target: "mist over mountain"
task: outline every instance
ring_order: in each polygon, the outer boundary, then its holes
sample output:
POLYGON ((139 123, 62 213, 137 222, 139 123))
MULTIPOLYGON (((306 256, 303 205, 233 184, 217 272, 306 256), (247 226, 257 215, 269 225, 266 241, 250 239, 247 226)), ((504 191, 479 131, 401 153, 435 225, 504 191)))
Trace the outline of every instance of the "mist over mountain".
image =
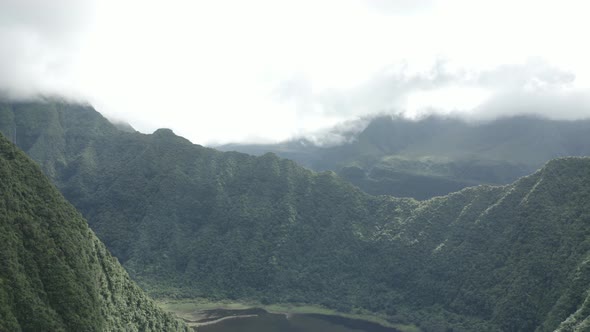
POLYGON ((585 41, 590 30, 587 1, 483 0, 353 0, 285 1, 0 0, 0 332, 170 331, 343 332, 357 331, 436 332, 583 332, 590 331, 590 51, 585 41))
MULTIPOLYGON (((119 130, 90 107, 57 103, 4 103, 0 109, 0 129, 37 161, 65 195, 87 218, 91 227, 140 285, 153 295, 171 297, 205 297, 217 299, 253 300, 265 303, 298 303, 319 304, 345 312, 365 310, 387 316, 390 321, 415 324, 423 331, 554 331, 583 331, 589 327, 587 318, 589 281, 587 268, 590 206, 590 161, 583 157, 552 160, 535 173, 506 186, 480 186, 424 201, 365 194, 331 172, 316 173, 269 153, 256 157, 234 152, 221 152, 193 144, 165 128, 148 135, 119 130)), ((383 144, 385 151, 403 151, 394 140, 383 144)), ((512 151, 500 145, 493 152, 512 151)), ((458 154, 466 144, 454 148, 458 154)), ((420 146, 419 138, 412 146, 420 146)))
MULTIPOLYGON (((590 138, 590 120, 553 120, 537 116, 510 116, 487 121, 468 121, 460 117, 432 115, 416 120, 408 119, 402 116, 381 115, 368 120, 361 120, 364 129, 356 131, 353 124, 328 132, 327 137, 340 137, 340 144, 319 144, 304 138, 287 141, 277 144, 244 145, 238 144, 222 145, 217 148, 227 151, 238 151, 258 155, 269 152, 291 159, 313 170, 334 170, 342 177, 369 193, 411 197, 422 199, 445 194, 478 184, 506 184, 534 171, 550 160, 557 157, 590 155, 590 147, 586 143, 590 138)), ((333 138, 328 140, 333 142, 339 139, 333 138)))
POLYGON ((90 102, 107 117, 123 119, 141 132, 149 133, 162 126, 171 128, 193 142, 200 144, 279 141, 378 112, 393 113, 401 112, 411 117, 432 113, 443 114, 457 113, 468 118, 484 119, 533 113, 554 119, 581 119, 590 115, 590 68, 587 63, 588 51, 581 41, 589 28, 584 16, 585 2, 574 0, 562 5, 549 2, 522 0, 517 4, 504 0, 491 3, 476 1, 343 0, 319 4, 314 2, 278 3, 262 0, 244 2, 122 2, 111 0, 5 0, 0 3, 0 95, 22 99, 43 95, 58 95, 90 102))
POLYGON ((88 227, 87 223, 82 217, 47 180, 36 164, 0 134, 0 262, 0 331, 188 331, 184 325, 158 307, 129 277, 127 273, 88 227))

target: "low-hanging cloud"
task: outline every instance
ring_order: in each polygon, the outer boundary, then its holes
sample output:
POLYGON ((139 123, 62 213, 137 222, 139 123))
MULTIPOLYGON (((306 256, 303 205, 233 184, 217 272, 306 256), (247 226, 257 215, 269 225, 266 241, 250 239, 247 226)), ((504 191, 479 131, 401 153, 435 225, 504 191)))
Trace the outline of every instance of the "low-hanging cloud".
POLYGON ((401 113, 414 117, 434 112, 455 113, 470 119, 486 119, 510 114, 537 113, 548 117, 574 119, 589 116, 588 90, 581 88, 590 86, 590 69, 587 65, 588 52, 579 41, 587 30, 587 21, 583 20, 584 2, 556 7, 531 1, 521 3, 421 0, 373 0, 277 2, 268 0, 208 2, 203 1, 27 0, 2 0, 0 4, 0 97, 24 98, 39 95, 58 95, 79 100, 83 95, 105 115, 127 121, 144 133, 166 125, 197 143, 270 140, 277 141, 376 113, 401 113), (529 54, 542 54, 547 61, 537 58, 522 62, 529 54), (545 24, 550 15, 556 24, 545 24), (499 18, 504 22, 498 26, 494 24, 499 18))
POLYGON ((302 76, 283 81, 275 90, 275 96, 282 101, 295 103, 298 111, 304 115, 311 112, 320 112, 325 115, 339 115, 345 117, 363 115, 387 110, 402 109, 410 93, 421 90, 431 90, 445 86, 462 78, 460 73, 449 72, 445 68, 443 60, 436 62, 433 66, 424 72, 418 73, 410 73, 406 62, 389 66, 361 85, 350 89, 329 89, 321 91, 314 91, 313 83, 302 76))
POLYGON ((91 14, 92 2, 85 0, 56 0, 46 1, 24 0, 2 0, 0 4, 0 94, 4 97, 17 98, 28 98, 41 94, 54 94, 67 95, 70 91, 64 91, 63 84, 70 73, 74 55, 91 14))
POLYGON ((467 118, 486 120, 491 120, 500 117, 519 115, 539 115, 546 118, 560 120, 573 120, 584 119, 590 117, 590 95, 588 91, 573 89, 569 89, 543 90, 545 91, 523 89, 522 90, 498 92, 489 99, 473 110, 467 118))
POLYGON ((469 116, 476 119, 492 119, 503 116, 520 115, 538 115, 553 119, 574 120, 590 117, 590 90, 575 86, 576 76, 571 72, 561 69, 546 62, 539 58, 533 58, 523 64, 515 65, 503 65, 489 71, 481 72, 473 83, 490 91, 489 98, 469 112, 469 116))
MULTIPOLYGON (((501 117, 516 115, 539 115, 547 118, 572 120, 590 117, 590 90, 575 87, 576 76, 571 72, 552 65, 540 58, 530 58, 523 63, 502 65, 485 70, 479 70, 452 67, 448 61, 441 59, 425 70, 411 72, 406 63, 389 66, 369 80, 354 89, 314 91, 312 83, 303 77, 298 77, 284 82, 276 90, 276 97, 285 102, 293 103, 302 117, 311 113, 317 116, 340 116, 345 125, 302 135, 320 145, 333 145, 351 140, 351 132, 362 130, 368 122, 367 118, 373 115, 391 114, 419 118, 433 114, 448 114, 458 116, 470 121, 486 121, 501 117), (443 108, 434 101, 430 105, 427 99, 423 104, 427 107, 416 110, 408 110, 408 100, 415 92, 425 92, 421 98, 428 98, 428 92, 443 91, 452 87, 459 87, 465 89, 479 89, 486 92, 487 97, 469 109, 451 108, 443 108), (361 117, 361 121, 349 121, 361 117)), ((457 96, 460 99, 467 96, 457 96)))
POLYGON ((434 4, 435 0, 364 0, 364 2, 368 7, 373 9, 379 12, 392 15, 396 15, 411 14, 431 9, 434 4))
POLYGON ((407 113, 408 99, 413 93, 443 90, 452 87, 480 89, 487 91, 488 97, 478 105, 470 109, 442 109, 435 104, 419 111, 425 115, 438 112, 457 113, 472 118, 493 118, 500 116, 515 114, 537 114, 558 119, 574 119, 590 117, 590 91, 575 87, 575 74, 552 65, 539 58, 532 58, 524 63, 501 65, 491 69, 479 70, 460 68, 452 68, 446 60, 438 60, 429 68, 420 72, 410 72, 407 65, 403 63, 390 66, 363 84, 352 89, 314 91, 312 83, 301 77, 286 81, 277 88, 276 95, 281 100, 294 103, 299 113, 321 113, 328 116, 336 114, 346 118, 384 112, 407 113))

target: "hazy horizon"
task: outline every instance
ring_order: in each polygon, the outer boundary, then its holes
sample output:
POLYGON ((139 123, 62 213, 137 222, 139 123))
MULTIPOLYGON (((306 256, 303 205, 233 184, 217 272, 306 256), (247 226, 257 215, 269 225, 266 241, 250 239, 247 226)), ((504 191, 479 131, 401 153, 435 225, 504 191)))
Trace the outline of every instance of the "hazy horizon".
POLYGON ((399 1, 374 0, 324 1, 218 1, 214 2, 168 1, 137 1, 57 0, 50 3, 39 0, 7 0, 0 3, 0 93, 12 98, 23 98, 38 95, 57 95, 88 102, 108 118, 128 122, 139 131, 148 133, 164 126, 198 144, 211 145, 234 142, 275 142, 293 137, 309 135, 374 114, 402 114, 413 119, 431 113, 456 115, 469 119, 482 120, 518 114, 536 114, 553 119, 578 119, 590 117, 590 65, 586 64, 590 51, 582 44, 590 23, 584 17, 586 3, 582 1, 518 1, 399 1))

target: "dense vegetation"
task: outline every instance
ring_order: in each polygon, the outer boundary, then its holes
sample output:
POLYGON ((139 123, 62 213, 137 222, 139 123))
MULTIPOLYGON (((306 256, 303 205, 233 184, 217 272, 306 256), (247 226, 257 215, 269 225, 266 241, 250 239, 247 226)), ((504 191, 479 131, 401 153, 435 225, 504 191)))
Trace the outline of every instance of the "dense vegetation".
POLYGON ((397 322, 415 322, 425 331, 550 331, 555 329, 583 331, 589 328, 590 252, 590 159, 572 158, 553 160, 537 172, 510 185, 497 187, 481 186, 424 201, 367 195, 330 172, 315 173, 272 154, 255 157, 239 153, 224 153, 195 145, 163 128, 150 135, 118 130, 91 108, 57 103, 46 104, 7 104, 0 108, 0 122, 0 130, 17 129, 16 142, 40 163, 70 201, 84 213, 94 231, 141 285, 154 295, 258 300, 264 303, 293 302, 320 304, 343 311, 362 309, 384 314, 397 322))
POLYGON ((337 134, 345 138, 346 143, 335 146, 319 146, 307 140, 293 140, 273 145, 232 145, 220 146, 222 150, 244 152, 257 155, 272 152, 295 161, 316 171, 334 170, 342 177, 368 193, 424 199, 453 192, 469 186, 484 184, 507 184, 538 169, 546 162, 557 157, 590 155, 590 146, 584 143, 590 141, 590 121, 557 121, 529 116, 508 117, 480 123, 469 123, 459 119, 433 116, 417 121, 397 117, 381 116, 371 120, 365 129, 357 133, 353 131, 341 131, 337 134))
POLYGON ((89 228, 82 216, 69 204, 49 182, 36 165, 0 134, 0 331, 185 331, 183 325, 157 307, 129 277, 124 270, 89 228))

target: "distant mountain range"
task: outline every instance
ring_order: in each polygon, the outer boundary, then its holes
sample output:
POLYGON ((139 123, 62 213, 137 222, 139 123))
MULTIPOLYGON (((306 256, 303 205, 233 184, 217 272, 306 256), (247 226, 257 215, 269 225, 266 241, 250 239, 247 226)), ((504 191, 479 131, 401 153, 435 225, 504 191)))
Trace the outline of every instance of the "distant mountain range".
MULTIPOLYGON (((550 161, 533 174, 504 186, 479 186, 424 201, 366 194, 331 171, 317 173, 269 153, 257 157, 235 152, 223 152, 195 145, 164 128, 150 135, 118 129, 87 105, 32 103, 5 103, 0 106, 0 130, 39 163, 68 200, 82 212, 97 235, 143 288, 154 296, 181 297, 200 297, 280 303, 319 304, 345 312, 370 312, 386 316, 390 321, 415 324, 422 331, 587 331, 590 325, 590 158, 563 158, 550 161)), ((424 151, 440 165, 444 146, 457 160, 468 157, 467 146, 480 146, 489 163, 511 153, 514 165, 530 166, 565 151, 555 146, 575 147, 580 155, 588 148, 585 142, 569 142, 570 137, 583 137, 585 123, 564 123, 570 130, 563 132, 551 143, 543 130, 525 132, 499 122, 488 125, 488 135, 471 133, 471 141, 449 133, 446 145, 440 136, 426 140, 422 138, 445 122, 450 129, 455 120, 433 119, 403 127, 401 120, 391 119, 406 139, 381 142, 370 137, 386 119, 368 127, 354 145, 361 151, 398 151, 398 156, 412 157, 408 151, 424 151), (497 135, 501 127, 511 139, 503 141, 497 135), (361 149, 362 142, 375 150, 361 149), (419 130, 430 120, 433 126, 419 130)), ((525 117, 505 120, 519 128, 529 128, 525 117)), ((459 132, 487 132, 461 123, 459 132)), ((549 121, 530 119, 541 127, 549 121)), ((482 176, 476 168, 470 178, 482 176)), ((372 161, 357 166, 368 168, 372 161)), ((351 161, 359 154, 351 153, 351 161)))
POLYGON ((184 325, 160 309, 130 278, 118 262, 96 237, 82 217, 47 180, 37 165, 0 134, 0 331, 189 331, 184 325))
POLYGON ((453 192, 469 186, 481 184, 507 184, 538 169, 547 161, 557 157, 590 155, 590 120, 576 121, 558 121, 529 116, 508 117, 481 123, 469 123, 457 118, 433 116, 416 121, 400 117, 380 116, 371 120, 363 131, 356 133, 350 131, 341 133, 346 137, 346 142, 340 145, 324 147, 305 139, 297 139, 270 145, 252 145, 228 144, 217 148, 226 151, 237 151, 257 155, 272 152, 282 157, 291 159, 313 170, 334 170, 342 177, 370 194, 383 194, 424 199, 453 192))

